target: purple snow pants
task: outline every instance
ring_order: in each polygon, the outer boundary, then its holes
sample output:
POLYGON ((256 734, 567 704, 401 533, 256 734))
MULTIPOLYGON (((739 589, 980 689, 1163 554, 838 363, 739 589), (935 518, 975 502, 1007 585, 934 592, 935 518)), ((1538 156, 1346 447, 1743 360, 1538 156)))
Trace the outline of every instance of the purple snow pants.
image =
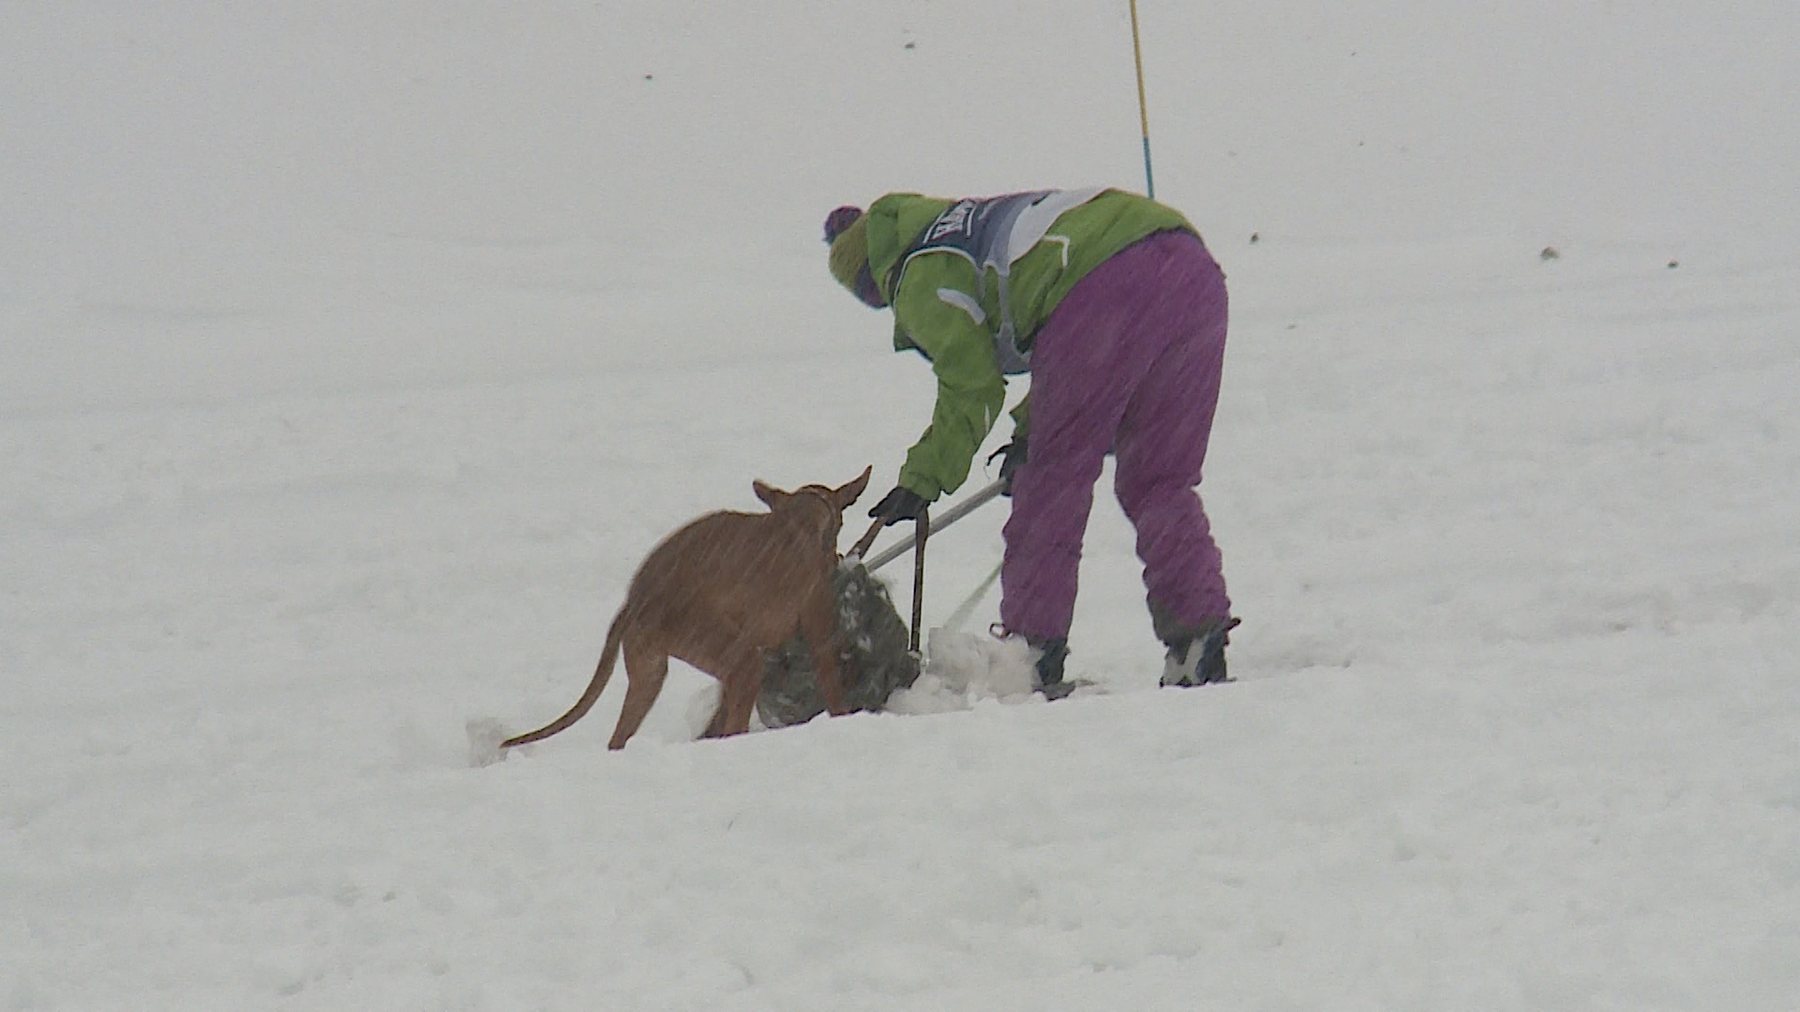
POLYGON ((1067 637, 1073 616, 1082 539, 1108 448, 1116 454, 1115 492, 1133 526, 1149 599, 1187 625, 1225 618, 1231 613, 1219 554, 1197 491, 1220 388, 1228 312, 1224 275, 1199 239, 1185 232, 1164 232, 1147 237, 1108 259, 1074 286, 1039 331, 1033 346, 1027 461, 1014 478, 1011 515, 1004 528, 1001 621, 1009 632, 1043 638, 1067 637))

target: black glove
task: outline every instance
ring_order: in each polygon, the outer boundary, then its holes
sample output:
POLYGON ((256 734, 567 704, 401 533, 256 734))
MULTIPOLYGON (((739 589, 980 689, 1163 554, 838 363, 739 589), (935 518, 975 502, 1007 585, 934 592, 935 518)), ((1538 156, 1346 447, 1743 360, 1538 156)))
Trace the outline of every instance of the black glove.
POLYGON ((926 510, 928 504, 924 498, 903 486, 897 486, 869 511, 869 517, 882 520, 887 527, 904 520, 917 520, 926 510))
POLYGON ((1014 477, 1027 459, 1027 443, 1024 436, 1018 435, 1010 442, 996 451, 986 459, 991 464, 995 457, 1003 457, 999 471, 999 479, 1005 483, 1000 494, 1007 497, 1011 496, 1014 477))

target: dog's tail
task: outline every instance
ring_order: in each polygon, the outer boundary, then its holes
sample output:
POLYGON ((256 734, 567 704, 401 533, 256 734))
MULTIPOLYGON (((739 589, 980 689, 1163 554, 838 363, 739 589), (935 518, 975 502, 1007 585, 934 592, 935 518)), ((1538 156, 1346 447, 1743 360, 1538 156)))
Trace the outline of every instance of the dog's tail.
POLYGON ((586 715, 603 691, 615 666, 627 622, 626 609, 621 608, 609 629, 603 650, 593 677, 584 693, 565 714, 540 729, 500 742, 499 749, 505 749, 542 740, 562 731, 586 715))

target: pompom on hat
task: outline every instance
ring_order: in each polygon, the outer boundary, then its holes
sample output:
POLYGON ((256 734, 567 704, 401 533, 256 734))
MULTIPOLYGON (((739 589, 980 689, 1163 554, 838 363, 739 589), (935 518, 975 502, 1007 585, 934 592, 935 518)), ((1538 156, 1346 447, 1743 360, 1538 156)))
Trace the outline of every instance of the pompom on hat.
POLYGON ((824 241, 828 244, 833 243, 837 237, 850 228, 864 212, 861 208, 850 204, 833 209, 827 216, 824 223, 824 241))
POLYGON ((868 255, 867 230, 868 215, 862 209, 847 204, 829 212, 824 224, 824 239, 830 245, 829 264, 831 274, 844 287, 871 308, 885 308, 888 303, 873 280, 868 255))

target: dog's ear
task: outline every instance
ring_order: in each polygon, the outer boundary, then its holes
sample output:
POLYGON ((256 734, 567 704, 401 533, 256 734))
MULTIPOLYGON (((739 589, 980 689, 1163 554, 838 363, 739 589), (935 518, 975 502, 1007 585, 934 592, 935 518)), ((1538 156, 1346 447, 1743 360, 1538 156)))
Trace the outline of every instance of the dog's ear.
POLYGON ((833 498, 840 512, 845 509, 857 500, 866 488, 872 473, 872 465, 866 468, 859 477, 833 491, 833 498))
POLYGON ((759 479, 753 481, 753 490, 757 498, 770 507, 771 511, 776 510, 790 498, 790 494, 767 484, 759 479))

